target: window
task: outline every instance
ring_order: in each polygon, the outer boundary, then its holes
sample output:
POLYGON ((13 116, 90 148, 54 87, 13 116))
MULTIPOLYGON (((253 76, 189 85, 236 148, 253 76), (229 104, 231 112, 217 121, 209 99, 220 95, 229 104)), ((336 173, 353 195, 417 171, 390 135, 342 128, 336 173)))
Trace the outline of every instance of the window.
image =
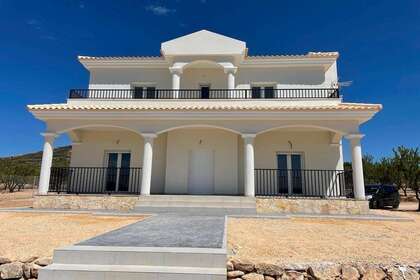
POLYGON ((261 88, 259 87, 252 87, 252 98, 261 98, 261 88))
POLYGON ((252 98, 274 98, 275 96, 275 86, 271 85, 263 85, 261 86, 257 85, 251 87, 252 98))
POLYGON ((156 88, 154 87, 147 87, 146 90, 147 94, 147 98, 150 99, 155 99, 156 97, 156 88))
POLYGON ((134 99, 139 99, 143 98, 143 87, 135 87, 134 90, 134 99))
POLYGON ((141 99, 145 98, 150 99, 155 99, 157 94, 156 93, 156 88, 155 86, 143 85, 134 85, 133 88, 134 88, 133 97, 135 99, 141 99))

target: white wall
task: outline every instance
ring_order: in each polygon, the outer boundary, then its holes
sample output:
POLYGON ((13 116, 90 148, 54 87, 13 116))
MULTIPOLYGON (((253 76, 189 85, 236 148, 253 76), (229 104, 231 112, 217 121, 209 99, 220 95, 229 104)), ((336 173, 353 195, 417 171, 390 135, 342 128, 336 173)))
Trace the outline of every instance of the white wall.
POLYGON ((216 129, 198 129, 191 128, 189 129, 179 129, 168 132, 167 141, 167 155, 166 182, 165 191, 168 193, 188 193, 188 187, 189 154, 191 150, 203 148, 214 150, 214 185, 216 194, 238 194, 238 150, 237 146, 238 142, 236 134, 216 129))
POLYGON ((303 152, 304 156, 304 169, 324 169, 333 170, 338 169, 343 170, 343 164, 342 159, 340 156, 340 147, 335 145, 330 145, 330 135, 328 131, 315 130, 305 131, 282 129, 261 134, 255 138, 255 168, 277 168, 276 153, 281 152, 303 152), (292 144, 292 148, 290 147, 289 140, 292 144))
POLYGON ((186 68, 183 73, 181 77, 181 88, 190 89, 198 89, 200 84, 210 84, 211 88, 218 89, 223 89, 227 88, 227 76, 224 72, 222 68, 205 68, 201 69, 195 68, 186 68))
POLYGON ((131 167, 142 167, 143 144, 143 140, 141 136, 133 132, 121 130, 107 131, 95 131, 83 130, 80 135, 81 135, 82 144, 74 145, 72 146, 71 166, 84 167, 98 167, 105 166, 105 151, 129 151, 131 154, 131 167))
MULTIPOLYGON (((239 67, 236 76, 236 88, 249 88, 254 83, 273 83, 279 88, 293 88, 330 87, 332 83, 337 82, 337 73, 336 62, 329 69, 325 70, 320 66, 306 67, 302 66, 294 67, 239 67)), ((90 71, 90 84, 89 88, 130 88, 132 83, 150 83, 161 89, 172 89, 172 77, 168 68, 124 68, 106 69, 97 68, 90 71)), ((186 67, 181 77, 181 88, 193 89, 198 88, 199 83, 210 83, 212 88, 227 88, 227 76, 221 68, 190 68, 186 67)))
MULTIPOLYGON (((131 153, 131 167, 142 167, 143 163, 143 148, 144 142, 142 137, 136 133, 124 130, 103 131, 89 130, 84 130, 80 132, 81 140, 81 144, 72 146, 71 162, 71 166, 76 167, 105 167, 105 155, 106 151, 125 151, 131 153)), ((156 194, 164 192, 166 162, 166 134, 164 133, 155 139, 154 144, 154 150, 152 172, 151 194, 156 194)))

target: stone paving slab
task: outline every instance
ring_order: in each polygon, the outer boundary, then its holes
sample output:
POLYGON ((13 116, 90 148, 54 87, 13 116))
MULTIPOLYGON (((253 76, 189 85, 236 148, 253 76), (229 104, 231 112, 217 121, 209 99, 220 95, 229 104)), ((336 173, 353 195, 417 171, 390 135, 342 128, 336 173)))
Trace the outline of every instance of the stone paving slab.
POLYGON ((168 215, 157 215, 121 228, 95 237, 77 244, 77 245, 94 246, 121 246, 144 247, 179 247, 202 248, 225 248, 225 216, 198 216, 176 215, 166 214, 168 215))

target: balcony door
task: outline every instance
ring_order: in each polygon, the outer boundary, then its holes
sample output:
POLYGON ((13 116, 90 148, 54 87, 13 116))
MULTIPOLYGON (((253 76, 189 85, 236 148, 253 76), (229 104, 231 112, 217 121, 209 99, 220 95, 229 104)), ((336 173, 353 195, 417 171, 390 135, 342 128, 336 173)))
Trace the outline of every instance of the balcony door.
POLYGON ((201 97, 201 99, 209 99, 210 97, 210 85, 200 85, 201 97))
POLYGON ((296 153, 277 153, 277 178, 278 192, 285 195, 302 194, 303 192, 302 165, 303 166, 302 154, 296 153))
POLYGON ((107 192, 126 192, 128 191, 130 176, 130 168, 131 154, 128 152, 106 152, 106 182, 105 187, 107 192))

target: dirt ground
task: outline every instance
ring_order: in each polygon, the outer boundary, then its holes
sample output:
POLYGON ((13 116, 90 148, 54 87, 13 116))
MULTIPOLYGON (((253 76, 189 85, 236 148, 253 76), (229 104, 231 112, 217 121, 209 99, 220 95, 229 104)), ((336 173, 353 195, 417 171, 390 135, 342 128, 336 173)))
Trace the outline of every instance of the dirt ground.
POLYGON ((143 217, 137 217, 95 216, 88 214, 68 214, 46 213, 34 214, 36 213, 6 213, 0 213, 0 256, 10 258, 16 260, 31 256, 45 257, 52 256, 54 248, 70 245, 83 240, 94 236, 132 223, 143 219, 143 217))
POLYGON ((400 211, 381 210, 373 210, 373 213, 384 215, 394 215, 414 218, 413 222, 371 221, 292 218, 288 220, 262 219, 229 219, 228 226, 228 247, 234 256, 257 261, 264 261, 274 263, 310 263, 322 261, 350 262, 355 261, 372 261, 376 263, 389 263, 397 261, 408 263, 420 263, 420 213, 414 212, 418 203, 402 203, 400 211))
POLYGON ((21 191, 17 192, 10 193, 5 191, 1 191, 0 194, 0 208, 22 207, 30 207, 32 206, 33 198, 35 190, 30 189, 26 189, 21 191))

